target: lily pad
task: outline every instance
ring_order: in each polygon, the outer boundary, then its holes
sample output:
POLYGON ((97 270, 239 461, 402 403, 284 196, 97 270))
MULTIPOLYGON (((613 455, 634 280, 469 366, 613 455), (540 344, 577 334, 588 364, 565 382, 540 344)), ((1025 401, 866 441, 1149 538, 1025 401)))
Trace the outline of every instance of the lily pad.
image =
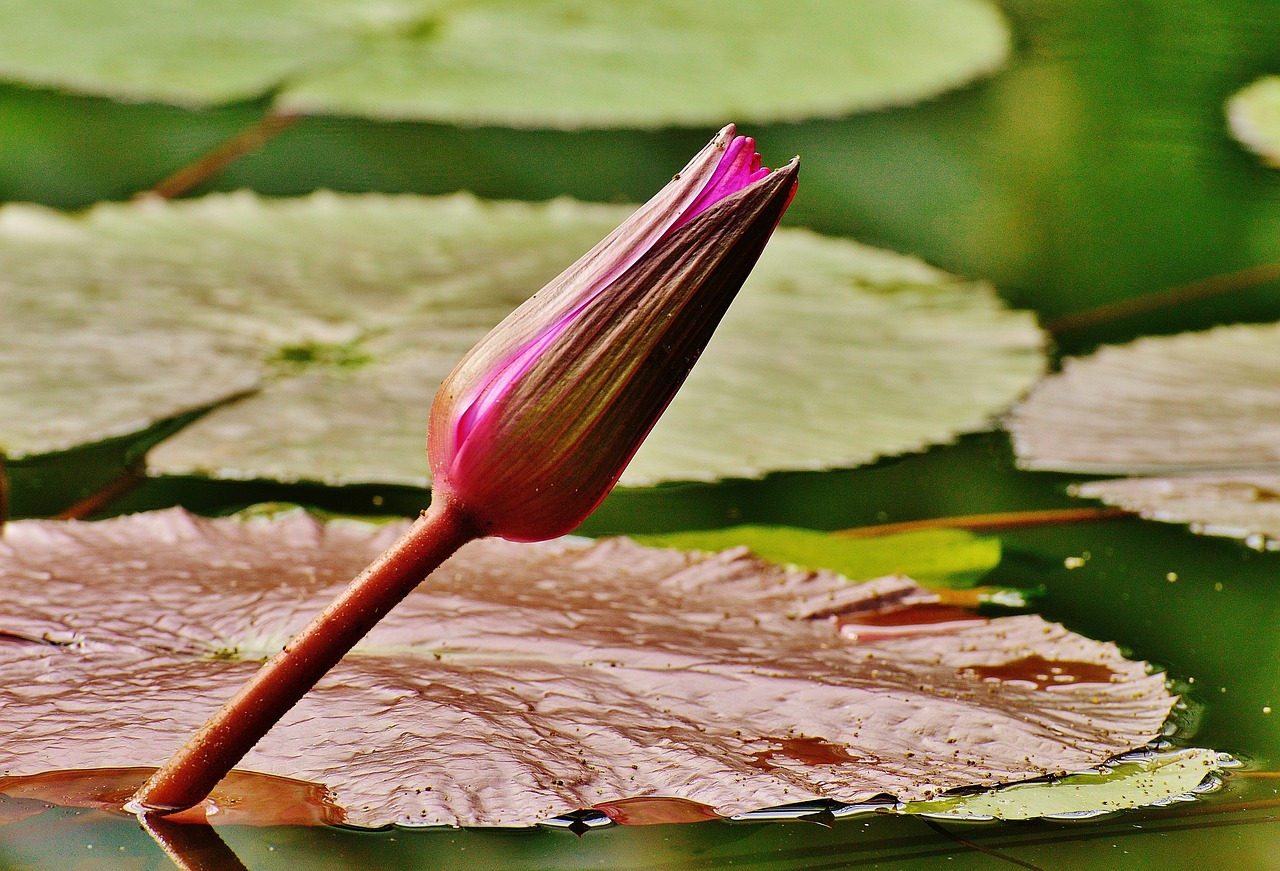
POLYGON ((1076 488, 1078 495, 1097 497, 1155 519, 1191 524, 1196 531, 1266 541, 1280 531, 1276 484, 1280 468, 1280 396, 1274 387, 1280 382, 1280 324, 1231 326, 1167 337, 1147 337, 1124 346, 1106 347, 1089 357, 1067 361, 1061 372, 1047 378, 1010 415, 1009 426, 1020 466, 1032 469, 1088 473, 1154 476, 1148 479, 1091 482, 1076 488))
POLYGON ((1230 129, 1235 138, 1256 154, 1269 166, 1280 167, 1280 76, 1271 75, 1260 78, 1233 95, 1227 103, 1226 111, 1230 129))
POLYGON ((1090 482, 1074 486, 1071 492, 1082 497, 1100 499, 1109 504, 1130 510, 1150 519, 1187 524, 1197 533, 1243 539, 1249 546, 1262 550, 1280 550, 1280 473, 1242 471, 1233 473, 1193 474, 1170 477, 1115 479, 1090 482))
MULTIPOLYGON (((1162 676, 1124 658, 1113 644, 1091 641, 1034 615, 938 622, 936 595, 899 576, 853 585, 831 573, 783 569, 735 549, 714 555, 652 549, 619 539, 522 545, 490 540, 469 544, 413 593, 246 757, 245 768, 326 786, 342 820, 354 825, 409 824, 525 825, 585 807, 616 808, 632 799, 660 797, 707 805, 718 816, 815 798, 855 803, 886 792, 908 801, 930 801, 948 790, 1085 771, 1156 737, 1174 702, 1162 676)), ((0 547, 0 775, 19 778, 51 771, 158 764, 291 633, 405 527, 317 521, 300 513, 273 520, 206 520, 175 509, 93 523, 21 521, 6 525, 0 547)))
MULTIPOLYGON (((434 389, 460 356, 498 320, 621 221, 627 208, 560 201, 540 205, 482 202, 466 195, 432 198, 320 194, 298 200, 264 200, 242 194, 173 203, 102 205, 74 218, 24 204, 0 208, 0 293, 7 301, 6 342, 0 348, 0 449, 13 458, 51 452, 142 429, 151 423, 253 391, 202 418, 150 453, 149 469, 156 474, 198 474, 224 478, 428 484, 423 437, 434 389)), ((1027 314, 1007 311, 985 284, 962 281, 912 259, 798 230, 780 230, 699 364, 622 479, 624 484, 757 475, 776 469, 845 467, 990 427, 990 417, 1016 399, 1042 371, 1041 335, 1027 314)))
POLYGON ((129 100, 155 100, 202 107, 273 95, 277 110, 461 123, 573 128, 718 123, 729 115, 743 121, 775 121, 830 116, 918 101, 970 81, 1001 66, 1009 52, 1009 28, 994 4, 980 0, 813 0, 800 7, 783 0, 759 0, 748 5, 729 2, 582 0, 530 3, 506 0, 454 4, 433 0, 331 0, 321 4, 290 0, 174 4, 165 0, 8 0, 0 5, 0 77, 129 100))
POLYGON ((904 812, 927 814, 944 818, 1021 820, 1042 817, 1081 817, 1170 802, 1195 793, 1209 776, 1235 762, 1223 754, 1200 747, 1136 754, 1112 762, 1096 771, 1076 774, 1050 781, 1018 784, 971 795, 950 796, 928 802, 910 803, 901 808, 904 812))
POLYGON ((650 546, 717 551, 741 545, 750 548, 752 553, 770 562, 812 569, 827 569, 853 580, 868 580, 891 574, 907 575, 928 587, 969 588, 1001 561, 1001 544, 998 538, 978 536, 962 530, 940 529, 856 539, 842 538, 830 533, 778 526, 739 526, 725 529, 636 536, 634 540, 650 546))

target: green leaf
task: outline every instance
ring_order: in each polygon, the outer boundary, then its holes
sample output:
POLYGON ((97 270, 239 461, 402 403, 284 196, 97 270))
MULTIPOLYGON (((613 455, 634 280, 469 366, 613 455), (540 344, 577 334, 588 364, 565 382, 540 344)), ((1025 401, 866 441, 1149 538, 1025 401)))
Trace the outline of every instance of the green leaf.
MULTIPOLYGON (((0 356, 0 450, 16 457, 47 453, 142 429, 151 423, 252 390, 252 395, 218 408, 151 452, 150 471, 226 478, 427 484, 424 438, 432 395, 455 361, 498 320, 626 217, 627 208, 560 201, 541 205, 481 202, 464 195, 440 198, 318 195, 299 200, 263 200, 242 194, 171 203, 101 205, 76 218, 17 204, 0 210, 0 294, 11 304, 0 356)), ((780 230, 691 376, 622 479, 625 484, 757 475, 771 470, 847 466, 983 430, 1042 370, 1041 336, 1029 315, 1006 311, 988 286, 955 278, 909 258, 796 230, 780 230)))
POLYGON ((1232 96, 1225 107, 1231 133, 1251 151, 1258 155, 1267 166, 1280 167, 1280 76, 1261 77, 1232 96))
POLYGON ((866 538, 843 538, 827 533, 787 527, 740 526, 727 529, 640 536, 635 539, 649 546, 716 551, 745 545, 756 555, 771 562, 794 565, 813 570, 824 569, 836 572, 856 582, 893 574, 907 575, 930 587, 969 588, 999 563, 1001 555, 1000 539, 982 537, 960 530, 929 530, 866 538))
POLYGON ((1075 774, 1045 782, 1029 782, 1002 787, 975 794, 943 797, 932 801, 906 803, 902 808, 903 813, 967 819, 1021 820, 1052 816, 1084 816, 1158 804, 1196 791, 1207 776, 1231 763, 1230 759, 1212 750, 1191 748, 1143 754, 1110 763, 1094 772, 1075 774))
POLYGON ((835 0, 731 2, 563 0, 533 3, 511 0, 451 4, 435 0, 213 0, 192 5, 156 0, 5 0, 0 3, 0 77, 121 98, 206 106, 276 94, 277 109, 475 124, 576 127, 692 125, 829 116, 919 101, 999 68, 1009 52, 1009 29, 995 5, 981 0, 835 0))

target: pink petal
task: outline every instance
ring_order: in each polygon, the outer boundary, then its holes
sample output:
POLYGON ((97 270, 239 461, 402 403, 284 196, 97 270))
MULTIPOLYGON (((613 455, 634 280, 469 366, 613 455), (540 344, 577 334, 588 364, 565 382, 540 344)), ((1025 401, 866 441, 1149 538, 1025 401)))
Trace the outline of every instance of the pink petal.
POLYGON ((734 137, 727 148, 711 179, 697 198, 687 209, 672 229, 682 226, 720 200, 767 176, 771 170, 762 166, 760 156, 755 150, 755 140, 750 137, 734 137))

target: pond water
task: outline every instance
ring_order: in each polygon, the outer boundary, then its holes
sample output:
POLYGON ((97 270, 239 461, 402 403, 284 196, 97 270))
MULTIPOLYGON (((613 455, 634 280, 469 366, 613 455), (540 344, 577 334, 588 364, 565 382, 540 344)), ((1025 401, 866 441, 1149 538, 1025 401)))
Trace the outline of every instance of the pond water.
MULTIPOLYGON (((205 847, 204 855, 221 863, 195 867, 236 870, 235 861, 251 871, 365 869, 455 869, 530 871, 597 869, 676 871, 732 867, 768 871, 820 871, 824 869, 889 868, 901 869, 1031 867, 1050 869, 1120 869, 1183 868, 1193 861, 1211 862, 1207 867, 1269 868, 1275 865, 1276 796, 1272 787, 1242 781, 1208 802, 1162 810, 1126 813, 1102 821, 947 824, 942 832, 923 820, 891 817, 841 820, 830 828, 803 822, 756 824, 713 822, 677 826, 615 827, 577 837, 569 832, 540 830, 397 830, 366 832, 332 829, 222 827, 216 830, 224 845, 217 851, 205 847)), ((174 865, 134 821, 113 819, 102 813, 58 810, 8 826, 0 846, 0 863, 10 869, 172 869, 174 865)))

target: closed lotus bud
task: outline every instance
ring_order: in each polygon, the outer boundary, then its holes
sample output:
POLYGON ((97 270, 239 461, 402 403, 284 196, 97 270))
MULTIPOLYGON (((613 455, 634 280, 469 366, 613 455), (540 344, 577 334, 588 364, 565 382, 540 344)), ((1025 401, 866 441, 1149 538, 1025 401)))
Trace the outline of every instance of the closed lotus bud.
POLYGON ((556 537, 575 528, 603 499, 684 380, 755 263, 795 191, 798 160, 775 172, 762 169, 751 138, 736 137, 730 125, 648 204, 483 338, 444 380, 432 408, 428 446, 435 487, 431 507, 206 722, 133 797, 126 807, 147 819, 194 806, 315 683, 396 604, 463 543, 486 534, 526 542, 556 537))
POLYGON ((587 517, 610 490, 695 363, 758 258, 796 190, 799 159, 774 172, 761 167, 752 138, 735 137, 732 124, 720 132, 657 196, 490 332, 462 360, 441 385, 432 409, 428 442, 436 499, 447 499, 464 511, 483 533, 518 541, 542 540, 565 534, 587 517))

